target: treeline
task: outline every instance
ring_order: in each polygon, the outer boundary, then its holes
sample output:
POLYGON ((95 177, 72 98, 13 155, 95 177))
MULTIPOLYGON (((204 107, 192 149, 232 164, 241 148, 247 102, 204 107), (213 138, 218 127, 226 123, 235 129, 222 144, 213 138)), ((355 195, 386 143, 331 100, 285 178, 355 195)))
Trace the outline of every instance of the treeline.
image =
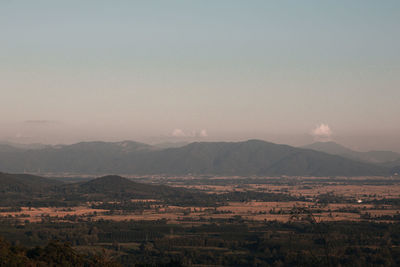
MULTIPOLYGON (((60 193, 49 192, 48 194, 31 194, 27 193, 22 196, 0 194, 0 206, 7 207, 13 207, 13 209, 18 209, 21 207, 70 207, 84 205, 88 202, 101 200, 104 204, 94 204, 92 208, 101 208, 113 210, 117 209, 124 210, 135 210, 147 208, 151 205, 144 200, 137 203, 130 202, 132 198, 138 197, 131 194, 114 194, 114 195, 99 193, 95 194, 96 198, 94 200, 91 195, 77 194, 68 195, 60 193)), ((174 195, 163 196, 157 200, 157 204, 165 204, 178 206, 215 207, 225 205, 230 201, 240 202, 251 201, 309 201, 304 197, 292 196, 288 194, 280 193, 271 193, 255 191, 238 191, 220 194, 207 194, 193 190, 183 195, 178 193, 174 195)), ((1 211, 0 212, 4 211, 4 207, 1 211)))
POLYGON ((400 266, 400 224, 361 222, 332 222, 328 223, 296 222, 282 223, 274 221, 264 222, 246 221, 239 217, 232 219, 216 219, 190 226, 183 224, 167 224, 167 220, 149 221, 100 221, 65 223, 51 223, 51 222, 20 224, 8 221, 0 222, 0 234, 15 245, 13 251, 18 251, 18 243, 32 248, 16 253, 30 260, 42 260, 45 254, 54 255, 46 252, 47 240, 57 239, 70 244, 66 246, 62 243, 57 243, 56 249, 65 250, 69 256, 61 256, 67 259, 75 254, 70 251, 88 251, 84 255, 76 254, 78 260, 94 261, 98 251, 103 250, 115 260, 124 266, 139 266, 142 262, 149 266, 210 265, 233 266, 400 266), (42 246, 35 250, 34 246, 42 246))
POLYGON ((68 243, 64 243, 57 241, 51 241, 46 246, 42 247, 37 246, 29 249, 23 246, 16 245, 12 245, 0 237, 0 266, 5 266, 9 267, 18 266, 29 266, 33 267, 38 266, 66 266, 87 267, 92 266, 117 267, 121 266, 119 263, 112 259, 105 257, 104 254, 86 254, 80 253, 69 245, 68 243))

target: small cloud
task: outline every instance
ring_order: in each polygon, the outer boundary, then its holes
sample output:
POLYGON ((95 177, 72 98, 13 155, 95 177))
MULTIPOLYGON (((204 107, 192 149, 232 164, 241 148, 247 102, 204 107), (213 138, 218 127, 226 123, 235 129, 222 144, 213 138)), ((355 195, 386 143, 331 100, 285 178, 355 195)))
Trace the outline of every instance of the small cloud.
POLYGON ((207 137, 208 135, 208 134, 206 129, 202 129, 199 134, 200 137, 207 137))
POLYGON ((172 136, 177 137, 184 137, 186 136, 185 132, 181 129, 174 129, 172 133, 172 136))
POLYGON ((331 140, 332 132, 332 131, 329 126, 329 125, 322 123, 318 125, 313 129, 311 133, 317 141, 327 141, 331 140))
POLYGON ((195 130, 189 131, 185 131, 181 129, 178 128, 173 130, 171 135, 174 137, 187 137, 185 138, 207 137, 208 135, 206 128, 199 131, 195 130))
POLYGON ((14 137, 15 139, 20 140, 31 138, 31 136, 26 135, 20 132, 17 132, 14 137))

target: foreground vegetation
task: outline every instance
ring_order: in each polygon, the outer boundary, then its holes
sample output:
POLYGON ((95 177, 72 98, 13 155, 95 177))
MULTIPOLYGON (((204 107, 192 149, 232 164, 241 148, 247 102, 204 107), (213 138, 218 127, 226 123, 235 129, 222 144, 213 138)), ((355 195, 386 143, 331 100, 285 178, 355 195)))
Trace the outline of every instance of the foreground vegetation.
POLYGON ((0 266, 56 266, 74 266, 78 267, 89 266, 95 266, 114 267, 122 266, 117 262, 108 258, 101 254, 95 254, 97 255, 79 253, 67 243, 63 243, 58 241, 51 241, 46 246, 42 247, 37 246, 29 249, 23 246, 17 245, 10 245, 10 243, 0 238, 0 266))
POLYGON ((4 238, 0 242, 0 266, 211 266, 400 266, 400 180, 396 177, 245 177, 141 177, 136 177, 134 181, 117 176, 110 176, 72 183, 65 183, 34 176, 2 174, 0 181, 0 236, 4 238))
POLYGON ((317 223, 311 219, 302 222, 294 221, 287 223, 245 221, 239 217, 232 220, 215 220, 211 223, 206 223, 197 225, 167 224, 166 220, 152 221, 102 221, 71 223, 34 223, 22 225, 3 221, 0 225, 1 232, 14 246, 8 246, 3 240, 1 244, 0 262, 5 266, 15 266, 19 264, 47 262, 47 263, 62 264, 68 262, 70 266, 111 266, 117 262, 125 266, 181 266, 201 265, 212 266, 364 266, 400 266, 400 224, 339 222, 331 223, 317 223), (68 243, 52 242, 47 244, 48 240, 58 240, 68 243), (21 243, 31 249, 21 248, 21 243))

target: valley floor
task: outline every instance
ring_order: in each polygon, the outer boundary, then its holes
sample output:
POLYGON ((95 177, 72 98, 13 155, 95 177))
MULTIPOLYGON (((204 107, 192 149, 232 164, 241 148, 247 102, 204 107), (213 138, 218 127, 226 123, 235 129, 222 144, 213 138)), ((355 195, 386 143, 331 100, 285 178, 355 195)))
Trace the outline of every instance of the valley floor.
POLYGON ((211 200, 204 199, 198 204, 184 204, 170 200, 135 198, 111 201, 90 201, 73 206, 5 206, 0 208, 0 235, 15 246, 22 245, 29 247, 45 246, 50 239, 70 243, 77 251, 91 255, 103 254, 125 266, 142 266, 147 263, 151 266, 291 266, 400 266, 400 179, 396 177, 344 177, 328 178, 306 177, 161 177, 136 177, 131 179, 137 182, 152 184, 162 184, 178 188, 196 189, 206 193, 200 197, 213 196, 211 200), (215 195, 225 196, 221 201, 215 201, 215 195))

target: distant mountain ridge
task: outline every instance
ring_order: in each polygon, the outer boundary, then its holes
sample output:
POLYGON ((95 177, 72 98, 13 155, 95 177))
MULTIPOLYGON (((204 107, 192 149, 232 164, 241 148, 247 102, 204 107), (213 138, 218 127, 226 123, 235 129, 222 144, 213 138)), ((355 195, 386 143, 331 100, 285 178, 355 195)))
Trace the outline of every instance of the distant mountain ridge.
POLYGON ((0 146, 5 145, 10 146, 15 148, 26 149, 41 149, 49 147, 51 147, 51 145, 44 144, 38 143, 34 143, 24 144, 9 142, 0 142, 0 146))
POLYGON ((131 141, 117 142, 85 142, 69 145, 27 150, 7 147, 3 150, 0 146, 0 170, 8 172, 76 173, 95 174, 113 173, 122 174, 162 174, 175 175, 198 174, 233 175, 258 175, 262 176, 277 175, 306 176, 349 176, 372 175, 390 175, 390 168, 362 162, 313 150, 271 143, 259 140, 249 140, 242 142, 197 142, 182 146, 163 149, 145 144, 131 141))
POLYGON ((355 151, 334 142, 317 142, 309 145, 303 146, 303 148, 310 149, 330 154, 337 155, 347 158, 364 162, 378 164, 383 163, 387 163, 396 161, 400 161, 400 154, 392 151, 373 151, 363 152, 355 151))

